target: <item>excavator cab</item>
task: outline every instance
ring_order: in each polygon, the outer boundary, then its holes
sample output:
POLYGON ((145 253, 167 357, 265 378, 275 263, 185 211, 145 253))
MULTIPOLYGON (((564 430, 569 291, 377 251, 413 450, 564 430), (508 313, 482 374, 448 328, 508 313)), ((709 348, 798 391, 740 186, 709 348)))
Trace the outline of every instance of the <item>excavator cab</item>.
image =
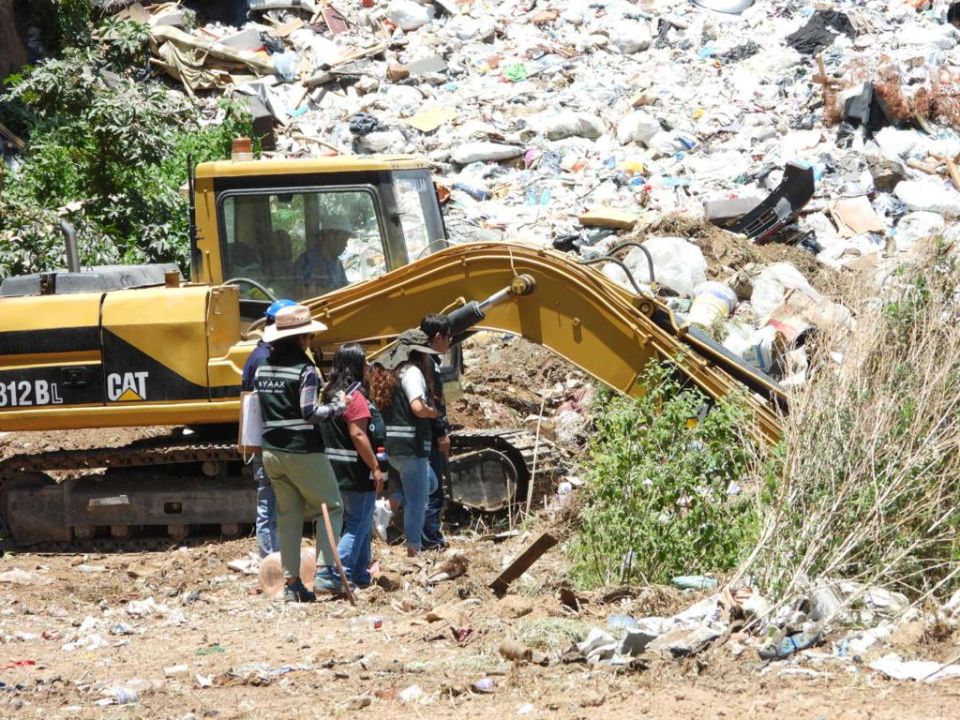
POLYGON ((283 297, 304 301, 379 276, 446 246, 442 217, 428 164, 408 158, 392 157, 380 158, 336 157, 307 162, 300 160, 249 161, 208 163, 198 166, 195 177, 197 235, 190 267, 193 280, 212 285, 233 284, 240 287, 241 319, 249 321, 257 320, 272 300, 283 297))

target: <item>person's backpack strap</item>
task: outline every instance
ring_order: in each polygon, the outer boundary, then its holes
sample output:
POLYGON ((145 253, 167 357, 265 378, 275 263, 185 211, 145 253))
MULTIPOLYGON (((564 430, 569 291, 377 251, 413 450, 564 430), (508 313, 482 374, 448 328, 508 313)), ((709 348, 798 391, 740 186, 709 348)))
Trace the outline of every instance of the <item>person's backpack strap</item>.
POLYGON ((370 420, 367 427, 367 433, 372 446, 375 450, 380 447, 385 447, 386 443, 386 428, 384 420, 379 410, 373 401, 368 398, 367 400, 371 416, 370 420))

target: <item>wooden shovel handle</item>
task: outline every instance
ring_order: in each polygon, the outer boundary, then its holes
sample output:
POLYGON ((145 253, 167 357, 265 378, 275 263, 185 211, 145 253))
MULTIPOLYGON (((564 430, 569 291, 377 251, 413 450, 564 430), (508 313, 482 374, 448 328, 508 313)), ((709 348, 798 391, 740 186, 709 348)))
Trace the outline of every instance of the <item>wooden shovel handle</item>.
POLYGON ((356 606, 355 599, 350 588, 349 582, 337 551, 337 545, 333 531, 326 503, 322 503, 321 508, 324 525, 328 540, 334 555, 335 560, 335 564, 339 574, 344 592, 351 605, 356 606))

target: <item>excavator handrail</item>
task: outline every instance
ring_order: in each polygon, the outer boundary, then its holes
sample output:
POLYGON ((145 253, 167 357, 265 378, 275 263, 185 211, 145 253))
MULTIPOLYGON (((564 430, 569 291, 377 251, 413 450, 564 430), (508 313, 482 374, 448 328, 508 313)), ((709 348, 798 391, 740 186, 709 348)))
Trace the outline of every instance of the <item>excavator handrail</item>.
POLYGON ((703 333, 684 327, 671 310, 652 298, 634 295, 597 271, 553 250, 518 243, 498 242, 454 245, 381 277, 306 301, 314 316, 330 328, 320 339, 326 347, 363 338, 388 340, 418 323, 421 317, 459 296, 479 300, 501 290, 520 274, 531 275, 537 286, 531 296, 516 297, 491 309, 475 328, 511 332, 548 348, 615 390, 630 395, 642 395, 641 374, 648 361, 669 361, 714 400, 747 387, 746 399, 754 413, 758 434, 774 440, 780 436, 779 414, 787 404, 784 391, 773 379, 739 360, 703 333))

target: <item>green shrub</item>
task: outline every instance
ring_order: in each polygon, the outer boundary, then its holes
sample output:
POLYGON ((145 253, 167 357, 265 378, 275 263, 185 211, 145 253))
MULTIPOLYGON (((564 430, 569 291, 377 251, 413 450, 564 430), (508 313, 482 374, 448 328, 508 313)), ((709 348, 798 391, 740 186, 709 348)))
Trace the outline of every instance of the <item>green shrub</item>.
POLYGON ((90 41, 92 10, 91 0, 37 0, 33 7, 43 43, 50 52, 57 52, 68 47, 78 47, 86 44, 90 41))
POLYGON ((718 403, 700 422, 694 422, 707 400, 697 389, 682 386, 668 366, 650 366, 642 382, 649 392, 639 400, 615 396, 603 403, 596 420, 597 431, 590 448, 581 532, 573 547, 576 576, 583 586, 634 581, 663 583, 676 574, 726 570, 735 566, 755 539, 756 521, 755 505, 744 495, 734 496, 727 493, 732 482, 742 482, 755 451, 745 439, 746 411, 737 398, 718 403))

